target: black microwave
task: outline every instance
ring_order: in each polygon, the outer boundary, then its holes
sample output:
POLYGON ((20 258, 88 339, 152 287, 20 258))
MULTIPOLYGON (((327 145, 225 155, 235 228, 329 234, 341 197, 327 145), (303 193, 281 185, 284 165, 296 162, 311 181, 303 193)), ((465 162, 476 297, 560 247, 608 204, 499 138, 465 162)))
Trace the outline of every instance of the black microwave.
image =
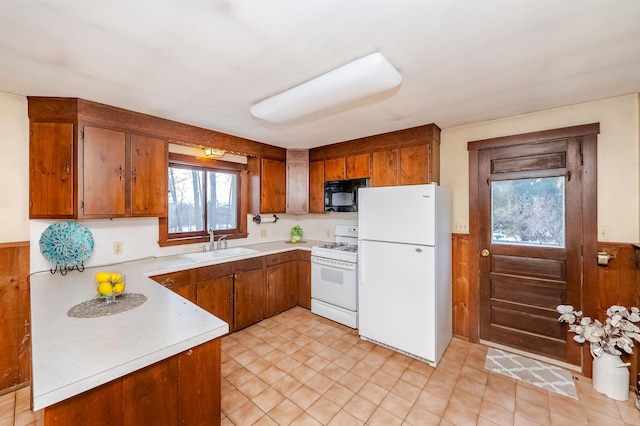
POLYGON ((358 179, 340 180, 326 181, 324 184, 324 212, 357 212, 357 197, 358 187, 369 187, 369 178, 360 178, 358 179))

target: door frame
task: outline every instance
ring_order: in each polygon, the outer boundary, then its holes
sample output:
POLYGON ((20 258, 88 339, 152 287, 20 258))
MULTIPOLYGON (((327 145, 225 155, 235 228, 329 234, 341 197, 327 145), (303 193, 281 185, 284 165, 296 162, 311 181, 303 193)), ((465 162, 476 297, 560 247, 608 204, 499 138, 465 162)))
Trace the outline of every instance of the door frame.
MULTIPOLYGON (((582 215, 583 232, 582 279, 582 310, 588 313, 597 309, 597 208, 597 136, 599 132, 599 122, 582 125, 480 140, 468 142, 469 170, 469 301, 469 341, 479 343, 480 313, 480 294, 479 257, 481 248, 479 246, 479 199, 478 192, 481 181, 479 175, 479 150, 543 142, 568 138, 582 138, 582 198, 583 202, 582 215)), ((591 377, 591 358, 588 345, 582 344, 583 373, 587 376, 591 377)))

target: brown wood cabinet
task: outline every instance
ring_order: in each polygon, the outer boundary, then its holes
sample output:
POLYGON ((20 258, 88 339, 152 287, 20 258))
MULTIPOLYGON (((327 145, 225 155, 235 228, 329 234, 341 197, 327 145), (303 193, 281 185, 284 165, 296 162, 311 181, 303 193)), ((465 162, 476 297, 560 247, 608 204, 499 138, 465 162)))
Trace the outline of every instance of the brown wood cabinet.
POLYGON ((370 172, 371 164, 371 156, 368 152, 364 154, 352 155, 346 157, 346 179, 366 178, 370 177, 371 171, 370 172))
POLYGON ((298 305, 307 309, 311 309, 311 264, 310 260, 311 252, 303 250, 297 250, 297 303, 298 305))
POLYGON ((377 186, 410 185, 415 184, 423 184, 432 182, 433 170, 431 144, 422 144, 420 145, 410 146, 382 151, 372 152, 372 163, 371 186, 377 186))
POLYGON ((287 150, 286 171, 286 213, 309 213, 309 171, 308 150, 287 150))
POLYGON ((234 314, 234 286, 233 263, 225 263, 196 269, 196 295, 197 305, 211 313, 229 324, 229 332, 233 332, 234 314))
POLYGON ((267 317, 270 317, 293 307, 297 305, 297 255, 295 250, 290 252, 280 253, 266 256, 266 285, 267 317))
POLYGON ((324 161, 315 161, 309 163, 309 213, 324 213, 324 161))
POLYGON ((235 262, 234 269, 234 330, 238 330, 261 321, 263 317, 264 294, 263 263, 263 258, 253 258, 235 262))
POLYGON ((44 426, 61 426, 87 424, 103 426, 132 426, 146 424, 174 426, 179 425, 219 425, 221 420, 220 400, 221 350, 221 339, 218 338, 198 346, 68 399, 48 407, 44 409, 44 426))
POLYGON ((150 278, 195 304, 197 300, 196 291, 196 287, 193 281, 193 270, 184 270, 182 271, 154 276, 150 278))
POLYGON ((389 150, 372 152, 372 161, 371 186, 376 187, 397 185, 397 164, 398 160, 397 155, 398 149, 391 149, 389 150))
POLYGON ((120 116, 116 114, 109 107, 77 99, 29 97, 30 139, 30 218, 106 218, 140 216, 162 217, 167 215, 167 184, 168 154, 167 143, 164 138, 143 135, 119 120, 120 116))
POLYGON ((252 157, 248 159, 248 166, 251 183, 251 200, 249 211, 253 214, 278 213, 286 213, 286 162, 267 158, 258 158, 252 157))
POLYGON ((0 391, 13 388, 29 380, 31 376, 30 314, 29 285, 27 278, 29 274, 29 242, 17 242, 15 243, 0 243, 0 325, 0 381, 0 391))
POLYGON ((325 171, 324 181, 336 180, 340 180, 345 179, 346 174, 345 171, 345 157, 341 157, 337 158, 326 159, 324 163, 325 171))

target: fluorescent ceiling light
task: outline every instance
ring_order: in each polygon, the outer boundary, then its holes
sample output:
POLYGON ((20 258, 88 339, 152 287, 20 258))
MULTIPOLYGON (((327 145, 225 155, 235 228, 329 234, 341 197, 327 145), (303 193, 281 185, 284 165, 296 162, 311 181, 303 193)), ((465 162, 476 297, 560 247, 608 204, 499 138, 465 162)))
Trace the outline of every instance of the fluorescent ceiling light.
POLYGON ((321 111, 392 89, 401 83, 402 77, 381 53, 377 52, 363 57, 272 97, 264 100, 252 106, 251 111, 252 115, 263 120, 274 123, 282 123, 290 121, 321 111))

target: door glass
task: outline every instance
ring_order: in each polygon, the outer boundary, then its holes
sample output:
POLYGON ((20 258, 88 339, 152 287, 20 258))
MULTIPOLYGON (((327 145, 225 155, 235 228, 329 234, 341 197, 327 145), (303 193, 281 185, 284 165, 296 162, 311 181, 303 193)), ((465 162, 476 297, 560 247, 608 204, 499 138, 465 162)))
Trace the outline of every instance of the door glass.
POLYGON ((495 181, 491 182, 491 188, 492 210, 491 214, 492 224, 492 244, 515 244, 554 247, 564 247, 565 243, 565 177, 557 177, 495 181))

